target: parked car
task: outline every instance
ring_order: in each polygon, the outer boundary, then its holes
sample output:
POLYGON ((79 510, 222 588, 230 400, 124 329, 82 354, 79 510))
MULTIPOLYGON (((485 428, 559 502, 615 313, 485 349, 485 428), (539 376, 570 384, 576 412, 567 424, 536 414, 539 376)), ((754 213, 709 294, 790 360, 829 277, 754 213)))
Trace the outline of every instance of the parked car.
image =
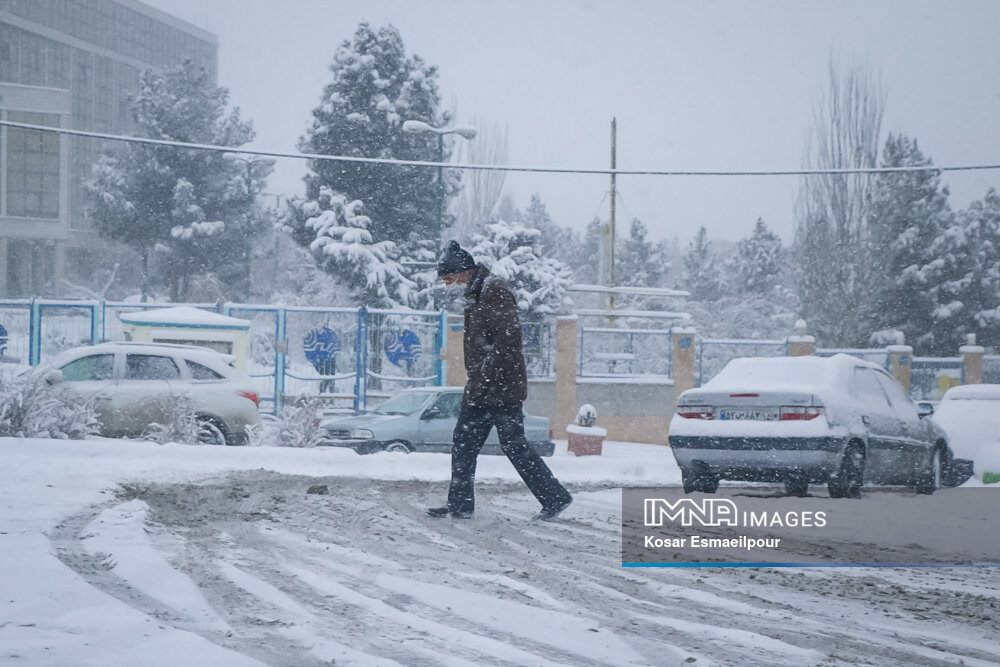
MULTIPOLYGON (((325 421, 322 425, 326 432, 326 438, 319 445, 349 447, 363 455, 380 451, 401 452, 451 452, 452 440, 464 389, 460 387, 423 387, 407 389, 395 394, 370 413, 325 421)), ((551 456, 554 450, 548 418, 524 414, 525 437, 541 456, 551 456)), ((500 454, 499 440, 493 428, 481 453, 486 454, 500 454)))
POLYGON ((101 427, 101 434, 110 437, 141 437, 153 423, 161 423, 165 417, 165 408, 180 395, 189 398, 200 427, 200 440, 212 444, 240 445, 247 443, 249 430, 260 422, 258 410, 259 397, 248 376, 231 365, 235 357, 197 346, 157 343, 110 342, 65 350, 38 372, 46 372, 46 381, 60 383, 83 400, 94 400, 101 427))
POLYGON ((956 455, 973 460, 977 474, 986 480, 1000 478, 1000 384, 973 384, 952 387, 943 396, 933 416, 934 421, 938 423, 948 435, 949 443, 956 455))
POLYGON ((828 357, 741 358, 732 361, 704 386, 681 393, 670 426, 669 443, 681 471, 685 491, 715 492, 720 479, 784 483, 789 494, 806 495, 809 484, 826 483, 831 497, 859 497, 862 485, 906 485, 928 495, 941 486, 962 484, 971 474, 971 463, 955 461, 944 430, 928 417, 931 411, 920 411, 902 387, 880 366, 844 354, 828 357))

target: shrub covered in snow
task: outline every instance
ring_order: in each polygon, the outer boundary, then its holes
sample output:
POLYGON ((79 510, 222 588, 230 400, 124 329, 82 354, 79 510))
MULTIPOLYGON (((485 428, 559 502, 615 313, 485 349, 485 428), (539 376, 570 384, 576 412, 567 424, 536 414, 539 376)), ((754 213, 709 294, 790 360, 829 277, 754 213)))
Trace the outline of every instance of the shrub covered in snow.
POLYGON ((15 377, 0 375, 0 437, 84 439, 99 432, 99 424, 93 401, 85 401, 74 395, 72 390, 62 386, 49 384, 42 372, 31 372, 15 377))
POLYGON ((276 441, 279 446, 292 447, 315 447, 323 437, 324 433, 320 427, 322 400, 318 397, 301 397, 293 403, 285 406, 280 414, 274 428, 276 441))
POLYGON ((199 435, 200 429, 190 397, 180 394, 175 394, 161 400, 156 410, 163 416, 162 421, 150 424, 144 436, 145 439, 161 444, 172 442, 186 443, 193 444, 199 442, 199 435))

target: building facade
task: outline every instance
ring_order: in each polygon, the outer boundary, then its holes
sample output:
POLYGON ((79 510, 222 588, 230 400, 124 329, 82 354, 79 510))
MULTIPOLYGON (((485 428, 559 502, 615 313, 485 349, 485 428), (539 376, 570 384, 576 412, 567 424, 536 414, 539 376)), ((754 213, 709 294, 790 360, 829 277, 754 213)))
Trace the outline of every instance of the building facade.
MULTIPOLYGON (((140 75, 144 70, 170 68, 188 59, 205 68, 216 82, 218 65, 218 43, 213 34, 135 0, 0 0, 0 120, 22 123, 126 135, 135 131, 128 96, 138 90, 140 75)), ((88 266, 87 255, 97 242, 86 221, 83 183, 90 175, 93 163, 113 142, 0 125, 0 298, 55 295, 63 278, 74 279, 73 268, 88 266)))

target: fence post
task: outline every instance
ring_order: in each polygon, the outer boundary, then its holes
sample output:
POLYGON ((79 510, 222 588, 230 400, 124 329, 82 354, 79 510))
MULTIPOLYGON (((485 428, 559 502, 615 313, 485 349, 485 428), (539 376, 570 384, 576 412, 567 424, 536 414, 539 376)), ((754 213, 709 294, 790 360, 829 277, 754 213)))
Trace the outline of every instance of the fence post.
POLYGON ((354 405, 355 412, 360 414, 365 409, 367 401, 366 393, 367 367, 367 333, 366 329, 367 317, 366 307, 362 306, 358 309, 356 331, 356 374, 354 392, 355 396, 354 405))
POLYGON ((913 347, 903 344, 905 340, 902 333, 897 332, 897 338, 898 344, 887 346, 888 369, 889 373, 901 384, 905 391, 909 394, 911 385, 911 364, 913 347))
POLYGON ((448 386, 465 386, 468 379, 464 363, 464 326, 462 317, 452 315, 447 317, 447 322, 445 336, 445 381, 448 386))
POLYGON ((578 341, 577 326, 578 319, 575 315, 558 317, 556 321, 553 407, 550 423, 554 438, 561 439, 567 438, 566 426, 574 422, 577 412, 577 345, 578 341))
POLYGON ((278 308, 276 315, 275 371, 274 386, 274 415, 279 414, 283 408, 283 400, 285 388, 285 374, 287 345, 286 308, 278 308))
POLYGON ((674 385, 674 392, 675 400, 683 391, 695 387, 695 348, 694 341, 696 331, 692 328, 674 328, 671 335, 672 343, 672 377, 674 385))
POLYGON ((29 329, 29 366, 36 366, 40 363, 41 353, 41 304, 33 297, 30 306, 29 329))
POLYGON ((815 354, 815 338, 807 333, 807 326, 804 320, 800 319, 795 322, 794 334, 786 339, 787 354, 792 357, 801 356, 811 356, 815 354))
POLYGON ((972 333, 967 335, 967 344, 960 347, 960 351, 963 361, 963 372, 962 374, 963 384, 978 384, 983 382, 983 367, 985 348, 976 344, 976 334, 972 333))
POLYGON ((446 384, 446 376, 447 366, 446 362, 447 346, 447 315, 446 311, 442 309, 439 314, 438 330, 435 335, 435 344, 437 349, 436 372, 436 386, 442 386, 446 384))

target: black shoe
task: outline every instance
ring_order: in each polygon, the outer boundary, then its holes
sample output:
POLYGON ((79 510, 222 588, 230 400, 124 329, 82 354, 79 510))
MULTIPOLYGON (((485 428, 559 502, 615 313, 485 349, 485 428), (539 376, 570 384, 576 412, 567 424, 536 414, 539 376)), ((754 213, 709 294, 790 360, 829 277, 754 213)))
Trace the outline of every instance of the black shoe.
POLYGON ((430 508, 425 511, 430 517, 437 518, 444 518, 450 516, 453 518, 468 519, 473 517, 473 511, 452 511, 450 507, 444 506, 445 507, 430 508))
POLYGON ((571 505, 573 501, 572 496, 569 499, 562 503, 548 507, 544 507, 540 512, 533 517, 536 520, 542 520, 546 521, 554 519, 562 512, 571 505))

